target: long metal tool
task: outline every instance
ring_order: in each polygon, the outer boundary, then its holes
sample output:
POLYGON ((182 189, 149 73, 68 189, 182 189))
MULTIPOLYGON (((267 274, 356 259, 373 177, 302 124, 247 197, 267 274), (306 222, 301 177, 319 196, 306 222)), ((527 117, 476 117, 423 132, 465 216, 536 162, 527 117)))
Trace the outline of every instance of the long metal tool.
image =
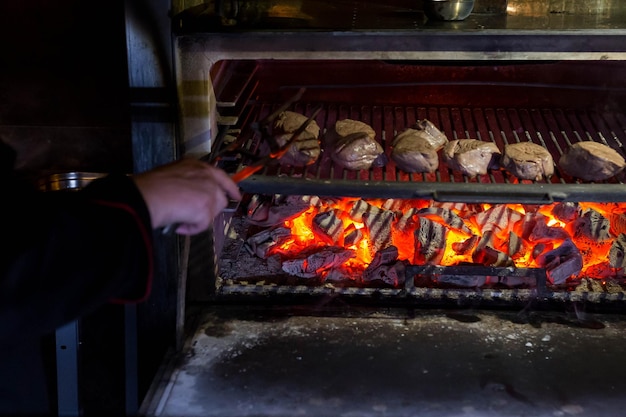
POLYGON ((251 164, 245 167, 230 177, 237 183, 238 183, 253 174, 257 172, 271 161, 279 159, 284 156, 292 145, 306 129, 318 114, 322 108, 322 106, 318 106, 307 120, 295 131, 290 138, 284 145, 274 152, 270 152, 267 156, 263 157, 251 164))
MULTIPOLYGON (((232 175, 231 178, 236 184, 242 181, 258 171, 272 161, 281 158, 289 149, 292 145, 305 130, 321 110, 323 106, 319 105, 313 112, 292 135, 288 141, 281 147, 277 150, 261 158, 232 175)), ((162 230, 162 234, 171 234, 177 229, 180 223, 176 223, 165 226, 162 230)))
MULTIPOLYGON (((251 129, 259 133, 270 142, 270 149, 274 152, 276 149, 276 145, 274 140, 268 133, 268 127, 272 124, 279 114, 285 111, 294 103, 300 100, 307 88, 301 87, 296 93, 287 100, 272 113, 259 121, 252 122, 250 125, 251 129)), ((220 159, 225 154, 231 152, 238 151, 243 144, 246 138, 243 136, 239 136, 241 137, 231 143, 221 150, 213 153, 207 160, 209 163, 213 163, 220 159)))

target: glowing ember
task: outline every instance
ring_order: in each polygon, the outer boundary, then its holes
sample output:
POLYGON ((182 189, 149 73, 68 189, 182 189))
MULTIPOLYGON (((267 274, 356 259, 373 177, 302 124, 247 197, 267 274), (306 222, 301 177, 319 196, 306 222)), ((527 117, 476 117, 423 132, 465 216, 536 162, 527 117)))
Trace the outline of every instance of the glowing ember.
POLYGON ((396 270, 388 268, 372 271, 374 264, 381 262, 379 252, 391 248, 397 261, 416 265, 429 264, 447 266, 471 264, 525 268, 545 268, 552 284, 560 284, 573 277, 605 278, 622 271, 626 263, 626 203, 557 203, 541 206, 441 203, 423 200, 370 200, 354 198, 331 199, 311 198, 316 203, 295 215, 291 214, 280 226, 292 232, 288 239, 283 237, 267 250, 267 256, 278 255, 292 266, 295 258, 302 269, 309 267, 313 252, 317 258, 330 259, 316 267, 315 273, 332 280, 358 272, 366 271, 374 275, 386 275, 385 279, 394 280, 396 270))

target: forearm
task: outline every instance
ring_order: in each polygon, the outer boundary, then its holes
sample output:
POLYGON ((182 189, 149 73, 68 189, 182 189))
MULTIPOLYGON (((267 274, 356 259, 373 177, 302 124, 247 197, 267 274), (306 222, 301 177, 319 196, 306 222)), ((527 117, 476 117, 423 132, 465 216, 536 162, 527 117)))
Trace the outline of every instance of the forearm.
POLYGON ((1 253, 2 279, 0 283, 0 338, 27 332, 47 332, 96 308, 106 302, 123 299, 137 301, 147 297, 153 266, 150 220, 144 203, 131 180, 123 177, 112 177, 94 183, 81 192, 71 193, 49 193, 45 195, 26 193, 16 196, 22 200, 10 217, 11 221, 3 236, 10 247, 1 253))

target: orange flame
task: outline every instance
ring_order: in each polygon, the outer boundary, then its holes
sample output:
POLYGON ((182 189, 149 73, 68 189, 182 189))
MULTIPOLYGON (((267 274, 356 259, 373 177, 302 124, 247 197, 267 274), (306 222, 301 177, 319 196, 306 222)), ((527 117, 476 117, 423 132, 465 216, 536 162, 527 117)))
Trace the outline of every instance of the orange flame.
MULTIPOLYGON (((363 235, 362 239, 345 248, 355 250, 356 256, 346 263, 346 267, 362 270, 371 263, 374 256, 373 243, 367 227, 364 223, 352 220, 349 215, 352 205, 357 200, 344 197, 333 202, 327 201, 318 207, 312 207, 296 217, 286 221, 284 226, 291 230, 292 238, 273 251, 294 255, 307 248, 329 245, 314 232, 313 219, 318 213, 335 210, 345 229, 353 228, 359 230, 363 235)), ((607 275, 602 271, 611 270, 608 266, 608 255, 612 240, 598 242, 572 235, 566 223, 553 214, 554 203, 533 208, 534 212, 544 216, 547 227, 561 229, 569 233, 562 236, 569 236, 576 245, 583 257, 583 269, 581 275, 594 274, 607 275)), ((447 228, 445 252, 439 265, 450 266, 472 261, 472 251, 465 252, 454 249, 461 246, 475 235, 479 239, 484 236, 480 227, 471 219, 464 218, 464 222, 470 232, 451 227, 447 228)), ((415 227, 402 231, 395 228, 391 230, 391 243, 398 248, 399 260, 413 261, 415 248, 415 227)), ((506 229, 493 228, 490 238, 490 246, 506 254, 511 232, 522 235, 521 224, 510 224, 506 229)), ((626 213, 626 203, 578 203, 582 210, 591 208, 608 217, 613 213, 626 213)), ((538 254, 529 249, 511 256, 515 266, 523 268, 538 267, 536 259, 538 254)), ((535 245, 545 252, 559 247, 565 240, 558 238, 535 245)), ((430 202, 423 200, 405 200, 401 203, 404 209, 408 207, 420 208, 429 207, 430 202)), ((506 204, 505 206, 523 216, 527 214, 527 208, 519 204, 506 204)), ((382 209, 386 200, 364 200, 370 204, 382 209)), ((481 204, 482 210, 486 211, 495 206, 488 204, 481 204)), ((458 208, 451 208, 452 212, 463 217, 458 208)))

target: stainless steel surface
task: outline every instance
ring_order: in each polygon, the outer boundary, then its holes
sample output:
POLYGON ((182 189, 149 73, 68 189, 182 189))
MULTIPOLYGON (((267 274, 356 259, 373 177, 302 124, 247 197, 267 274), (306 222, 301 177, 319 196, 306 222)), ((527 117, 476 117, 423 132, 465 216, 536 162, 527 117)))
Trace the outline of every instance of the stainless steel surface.
POLYGON ((533 310, 501 312, 468 310, 426 311, 360 310, 329 301, 314 311, 291 307, 233 309, 226 306, 206 310, 190 336, 186 347, 157 382, 142 408, 146 416, 219 416, 223 417, 341 416, 501 417, 550 417, 570 415, 604 417, 621 415, 626 404, 623 371, 626 361, 622 351, 626 335, 624 316, 592 315, 579 311, 542 312, 533 310))
POLYGON ((429 19, 447 21, 461 21, 466 19, 471 14, 474 7, 474 0, 423 0, 423 8, 424 12, 429 19))
POLYGON ((40 188, 44 191, 75 190, 83 188, 93 180, 106 175, 102 173, 82 172, 69 172, 67 173, 62 173, 52 174, 39 180, 40 188))
POLYGON ((626 27, 625 15, 626 5, 618 0, 475 0, 474 12, 469 19, 462 22, 457 21, 445 23, 427 18, 425 12, 427 0, 390 0, 383 2, 375 0, 356 1, 348 0, 287 0, 231 1, 221 1, 224 6, 216 10, 216 1, 186 2, 178 7, 174 18, 176 31, 190 32, 249 31, 292 31, 305 30, 356 31, 408 31, 487 30, 496 29, 519 30, 550 30, 613 29, 626 27))

